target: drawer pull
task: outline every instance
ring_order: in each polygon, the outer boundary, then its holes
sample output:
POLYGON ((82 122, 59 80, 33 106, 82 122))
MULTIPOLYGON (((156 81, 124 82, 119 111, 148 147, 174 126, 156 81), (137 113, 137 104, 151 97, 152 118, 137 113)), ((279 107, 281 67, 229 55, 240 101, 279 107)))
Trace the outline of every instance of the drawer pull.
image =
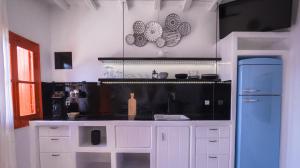
POLYGON ((58 129, 60 127, 54 126, 48 128, 52 129, 58 129))
POLYGON ((56 141, 60 139, 55 138, 51 138, 51 141, 56 141))
POLYGON ((217 159, 217 157, 215 156, 209 156, 210 159, 217 159))
POLYGON ((59 154, 52 154, 51 156, 55 157, 59 157, 61 155, 59 154))
POLYGON ((211 128, 208 130, 213 131, 218 131, 218 128, 211 128))
POLYGON ((209 140, 209 142, 214 143, 218 142, 216 141, 218 140, 209 140))

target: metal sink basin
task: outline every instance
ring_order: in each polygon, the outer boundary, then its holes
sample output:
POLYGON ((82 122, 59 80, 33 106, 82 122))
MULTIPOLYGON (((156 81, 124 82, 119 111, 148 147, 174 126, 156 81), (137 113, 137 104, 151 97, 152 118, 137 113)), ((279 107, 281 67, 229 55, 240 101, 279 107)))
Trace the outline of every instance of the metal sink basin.
POLYGON ((186 120, 190 120, 189 118, 184 115, 171 115, 159 114, 155 114, 154 117, 155 120, 160 121, 177 121, 186 120))

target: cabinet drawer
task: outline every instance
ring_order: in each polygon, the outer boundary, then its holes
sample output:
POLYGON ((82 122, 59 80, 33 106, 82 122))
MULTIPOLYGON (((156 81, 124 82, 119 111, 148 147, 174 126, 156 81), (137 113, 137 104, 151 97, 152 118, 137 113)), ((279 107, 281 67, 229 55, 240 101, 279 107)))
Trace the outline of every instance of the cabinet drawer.
POLYGON ((196 158, 196 168, 229 168, 229 155, 207 155, 203 154, 201 155, 197 155, 196 158))
POLYGON ((228 138, 221 139, 223 138, 217 139, 210 138, 206 139, 197 139, 196 142, 196 154, 229 154, 230 150, 230 142, 228 138))
POLYGON ((150 148, 151 146, 151 127, 147 127, 123 126, 117 126, 116 129, 116 146, 122 148, 150 148))
POLYGON ((70 131, 68 126, 41 126, 43 127, 39 127, 39 135, 40 137, 49 136, 68 136, 70 135, 70 131))
POLYGON ((72 155, 69 153, 41 153, 40 156, 41 168, 74 168, 73 163, 76 162, 72 159, 72 155))
POLYGON ((215 136, 215 138, 220 137, 224 138, 225 137, 230 137, 230 128, 228 127, 217 127, 219 126, 213 127, 215 126, 212 126, 208 127, 197 127, 196 130, 196 137, 199 138, 212 138, 210 137, 214 138, 215 136))
POLYGON ((69 137, 40 137, 40 152, 69 152, 70 150, 70 141, 69 137))

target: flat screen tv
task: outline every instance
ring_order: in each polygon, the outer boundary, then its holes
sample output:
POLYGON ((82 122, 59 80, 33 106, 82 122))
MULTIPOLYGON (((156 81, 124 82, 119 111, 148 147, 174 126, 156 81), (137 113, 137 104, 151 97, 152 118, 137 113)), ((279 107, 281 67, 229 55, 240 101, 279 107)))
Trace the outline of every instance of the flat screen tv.
POLYGON ((237 31, 256 31, 260 32, 271 31, 287 28, 291 26, 292 8, 292 0, 237 0, 232 2, 227 3, 219 5, 219 22, 220 38, 223 38, 232 32, 237 31))

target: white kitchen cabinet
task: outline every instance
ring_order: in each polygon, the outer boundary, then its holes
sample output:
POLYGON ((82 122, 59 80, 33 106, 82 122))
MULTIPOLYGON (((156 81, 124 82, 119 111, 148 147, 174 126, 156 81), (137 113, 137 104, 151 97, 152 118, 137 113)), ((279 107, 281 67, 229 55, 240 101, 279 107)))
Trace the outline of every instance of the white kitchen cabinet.
POLYGON ((70 153, 42 153, 40 154, 41 168, 74 168, 74 160, 72 158, 72 154, 70 153))
POLYGON ((116 129, 116 146, 119 148, 150 148, 151 146, 151 137, 152 133, 151 131, 151 127, 145 126, 117 126, 116 129))
POLYGON ((75 162, 71 152, 71 144, 70 131, 69 127, 65 126, 47 126, 45 127, 39 127, 39 140, 40 164, 40 168, 74 168, 75 166, 75 162))
POLYGON ((229 154, 230 150, 230 142, 228 138, 222 138, 218 139, 212 138, 204 138, 202 139, 197 139, 196 142, 196 154, 229 154))
POLYGON ((213 155, 201 154, 196 156, 196 168, 229 168, 229 156, 227 155, 213 155))
POLYGON ((69 152, 70 150, 70 138, 68 137, 40 137, 40 152, 69 152))
POLYGON ((68 126, 41 126, 43 127, 39 127, 39 136, 42 137, 57 136, 55 137, 66 136, 66 137, 70 136, 70 131, 68 126))
POLYGON ((229 158, 230 154, 230 127, 224 127, 210 126, 208 127, 197 127, 196 130, 196 168, 229 168, 229 164, 230 162, 229 158))
POLYGON ((157 130, 157 168, 189 168, 189 157, 190 149, 189 151, 190 143, 190 132, 189 127, 158 127, 157 130))

